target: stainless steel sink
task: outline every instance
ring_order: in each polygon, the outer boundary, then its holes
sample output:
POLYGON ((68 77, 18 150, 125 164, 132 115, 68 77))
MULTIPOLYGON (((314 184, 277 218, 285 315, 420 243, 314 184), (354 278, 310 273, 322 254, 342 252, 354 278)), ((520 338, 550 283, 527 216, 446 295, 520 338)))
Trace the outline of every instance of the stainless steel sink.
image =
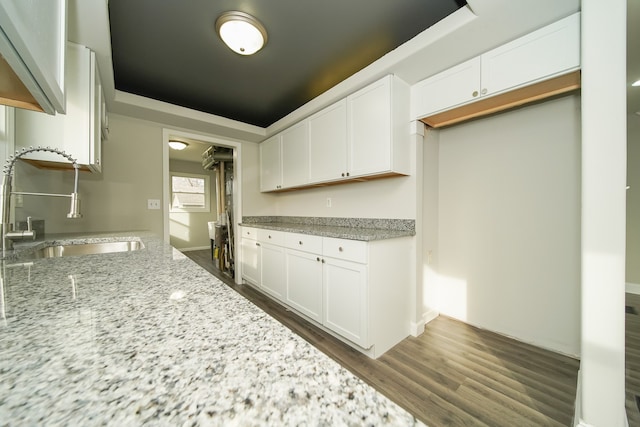
POLYGON ((111 242, 89 243, 54 245, 36 250, 33 254, 33 258, 45 258, 60 257, 77 256, 93 254, 98 254, 135 251, 144 248, 144 244, 140 241, 115 241, 111 242))

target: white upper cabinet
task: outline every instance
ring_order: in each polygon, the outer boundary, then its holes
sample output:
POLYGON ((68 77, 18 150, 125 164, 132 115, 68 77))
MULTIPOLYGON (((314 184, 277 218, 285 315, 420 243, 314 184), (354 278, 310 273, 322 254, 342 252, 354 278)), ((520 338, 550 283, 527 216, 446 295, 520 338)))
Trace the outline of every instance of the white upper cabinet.
POLYGON ((65 64, 65 47, 67 36, 67 0, 2 0, 0 4, 0 73, 4 77, 0 82, 0 102, 7 105, 41 111, 51 114, 64 113, 66 109, 65 64))
POLYGON ((308 184, 309 180, 309 126, 308 121, 303 121, 282 132, 282 184, 283 188, 289 188, 308 184))
POLYGON ((476 57, 433 76, 418 83, 411 89, 416 96, 412 96, 413 110, 415 116, 423 116, 435 112, 466 103, 480 96, 481 76, 480 68, 481 62, 480 57, 476 57))
POLYGON ((580 68, 580 14, 578 13, 556 22, 543 28, 490 51, 481 56, 482 79, 481 90, 489 94, 495 94, 574 70, 580 68))
POLYGON ((310 182, 315 183, 332 181, 344 178, 347 173, 347 100, 343 99, 308 118, 309 124, 309 172, 310 182))
MULTIPOLYGON (((518 89, 568 74, 580 69, 580 14, 577 13, 510 42, 417 83, 412 87, 411 100, 411 118, 419 119, 471 103, 518 89)), ((566 80, 552 86, 538 88, 541 93, 525 92, 509 99, 505 98, 505 103, 520 105, 522 100, 535 100, 562 92, 563 87, 574 89, 573 82, 566 80)), ((496 103, 487 106, 487 112, 499 111, 500 106, 496 103)), ((468 117, 474 117, 480 114, 475 114, 468 117)), ((470 113, 464 110, 463 114, 470 113)), ((431 125, 429 121, 422 120, 431 125)))
POLYGON ((268 192, 327 183, 383 176, 406 175, 410 174, 409 137, 409 86, 396 77, 389 75, 343 99, 325 108, 277 135, 261 143, 261 191, 268 192), (273 146, 277 145, 279 140, 279 155, 273 146), (279 169, 281 173, 279 181, 275 174, 279 169))
POLYGON ((282 188, 282 157, 281 153, 282 149, 281 140, 281 135, 279 134, 266 140, 260 144, 260 190, 263 192, 274 191, 282 188))
MULTIPOLYGON (((68 42, 66 71, 67 89, 67 113, 52 116, 32 111, 17 109, 15 113, 15 131, 16 147, 50 147, 62 150, 76 159, 83 169, 97 172, 101 172, 101 120, 103 107, 101 86, 94 53, 84 46, 68 42)), ((70 163, 61 156, 47 152, 34 152, 24 157, 45 167, 53 162, 56 167, 70 163)))
POLYGON ((409 86, 395 77, 390 75, 380 80, 347 97, 348 112, 348 174, 352 177, 358 177, 386 173, 409 174, 409 86))

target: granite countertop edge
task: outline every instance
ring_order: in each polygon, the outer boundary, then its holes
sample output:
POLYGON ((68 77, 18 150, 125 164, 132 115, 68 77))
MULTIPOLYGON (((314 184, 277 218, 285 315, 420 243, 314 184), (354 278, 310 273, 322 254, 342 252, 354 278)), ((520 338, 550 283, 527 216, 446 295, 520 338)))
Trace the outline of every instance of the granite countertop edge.
POLYGON ((339 238, 351 240, 370 241, 381 240, 413 236, 416 234, 414 230, 401 230, 379 229, 350 227, 332 226, 304 224, 268 222, 264 223, 242 223, 238 224, 243 227, 247 227, 263 229, 320 236, 324 237, 339 238))

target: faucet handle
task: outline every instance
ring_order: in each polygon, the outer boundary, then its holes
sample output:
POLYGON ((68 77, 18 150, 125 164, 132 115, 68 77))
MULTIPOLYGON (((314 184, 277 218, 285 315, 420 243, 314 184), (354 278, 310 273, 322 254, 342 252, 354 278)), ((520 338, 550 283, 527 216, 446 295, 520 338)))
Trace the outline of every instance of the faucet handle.
POLYGON ((27 231, 32 231, 32 218, 31 216, 27 216, 26 220, 27 224, 27 231))

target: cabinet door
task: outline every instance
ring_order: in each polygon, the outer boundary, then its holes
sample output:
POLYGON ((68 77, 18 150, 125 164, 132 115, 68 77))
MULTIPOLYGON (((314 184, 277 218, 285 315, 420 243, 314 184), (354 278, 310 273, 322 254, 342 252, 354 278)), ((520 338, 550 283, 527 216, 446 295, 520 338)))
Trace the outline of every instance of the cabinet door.
POLYGON ((391 125, 391 75, 355 93, 347 98, 349 123, 348 154, 348 171, 352 177, 388 171, 391 169, 392 142, 391 125))
POLYGON ((261 280, 260 285, 263 290, 278 300, 285 301, 286 285, 284 270, 285 266, 285 251, 284 247, 267 244, 260 242, 261 262, 261 280))
POLYGON ((309 146, 308 121, 305 120, 282 132, 282 184, 283 188, 288 188, 303 185, 309 183, 309 146))
MULTIPOLYGON (((30 93, 40 107, 49 114, 65 112, 66 105, 65 94, 65 47, 67 39, 67 0, 49 0, 47 1, 0 1, 0 58, 3 58, 30 93)), ((19 104, 8 103, 9 105, 20 106, 19 104)), ((3 71, 8 75, 7 70, 3 71)))
POLYGON ((94 165, 94 171, 101 172, 102 168, 101 162, 102 142, 102 111, 104 107, 102 89, 102 85, 95 58, 93 54, 91 67, 92 73, 91 80, 93 84, 90 98, 93 102, 92 107, 90 125, 91 143, 89 146, 89 160, 90 164, 94 165))
POLYGON ((276 190, 282 188, 281 139, 281 135, 276 135, 260 143, 260 190, 263 192, 276 190))
POLYGON ((286 303, 301 313, 322 324, 322 267, 321 258, 319 255, 293 250, 286 250, 286 303))
MULTIPOLYGON (((66 84, 68 101, 66 114, 53 116, 26 110, 16 109, 15 122, 16 126, 15 135, 17 147, 27 147, 48 146, 62 150, 76 159, 78 163, 93 171, 99 172, 101 167, 99 163, 100 143, 99 133, 95 128, 100 124, 94 122, 99 119, 96 110, 95 88, 97 75, 96 70, 95 54, 84 46, 69 43, 67 53, 66 84)), ((64 157, 48 152, 35 152, 24 157, 29 159, 57 163, 70 163, 64 157)))
POLYGON ((481 56, 482 64, 482 90, 489 94, 494 94, 507 90, 526 85, 580 68, 580 13, 568 17, 490 51, 481 56))
POLYGON ((480 96, 480 57, 476 57, 417 83, 412 89, 412 117, 421 118, 451 107, 468 102, 480 96))
POLYGON ((256 240, 245 238, 241 239, 242 278, 246 281, 255 285, 260 286, 260 281, 261 268, 260 259, 260 248, 259 244, 256 240))
POLYGON ((346 98, 309 117, 309 174, 311 183, 323 182, 343 179, 347 173, 347 121, 346 98))
POLYGON ((323 325, 335 332, 364 348, 369 348, 367 320, 368 318, 367 277, 366 265, 326 257, 323 266, 324 319, 323 325))

